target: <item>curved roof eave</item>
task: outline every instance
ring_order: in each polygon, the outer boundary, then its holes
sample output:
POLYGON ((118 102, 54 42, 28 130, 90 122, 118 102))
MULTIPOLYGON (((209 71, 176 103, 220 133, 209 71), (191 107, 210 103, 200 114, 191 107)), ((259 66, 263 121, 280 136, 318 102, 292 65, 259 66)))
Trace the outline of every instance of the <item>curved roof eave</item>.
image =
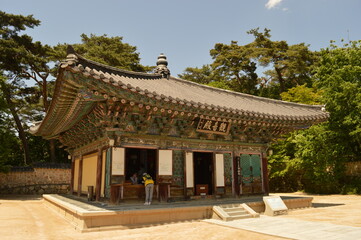
MULTIPOLYGON (((87 64, 83 57, 82 64, 76 64, 70 65, 61 66, 67 68, 71 66, 72 71, 76 72, 80 72, 89 77, 90 76, 101 80, 107 84, 111 84, 114 88, 119 87, 136 93, 153 97, 159 100, 171 101, 189 105, 195 107, 199 107, 216 110, 236 112, 247 112, 251 114, 266 115, 272 115, 280 117, 293 118, 296 120, 301 117, 305 119, 309 116, 316 116, 316 118, 327 118, 327 113, 323 111, 324 106, 320 105, 310 105, 288 102, 260 97, 207 86, 181 79, 175 77, 163 78, 157 74, 151 74, 132 72, 128 71, 125 77, 123 71, 107 73, 106 65, 101 65, 102 69, 90 68, 87 64)), ((93 61, 91 67, 97 66, 93 61)), ((110 70, 114 71, 117 70, 113 68, 110 70)))
MULTIPOLYGON (((76 91, 72 92, 72 85, 67 89, 63 85, 69 84, 63 78, 63 73, 66 71, 83 74, 86 78, 90 77, 100 81, 108 86, 125 91, 130 91, 136 94, 145 95, 150 98, 154 98, 158 101, 163 101, 167 103, 180 104, 195 109, 206 109, 210 111, 216 111, 226 112, 236 115, 252 116, 256 118, 265 118, 294 121, 319 122, 328 119, 328 113, 323 111, 324 107, 320 105, 310 105, 294 103, 260 97, 207 86, 174 77, 165 78, 158 74, 134 72, 119 69, 102 64, 86 59, 79 55, 71 53, 64 62, 60 65, 56 82, 54 95, 49 110, 44 119, 41 123, 32 128, 33 133, 40 135, 56 135, 74 125, 76 120, 81 119, 85 114, 91 110, 91 103, 79 100, 77 96, 76 91), (57 131, 50 131, 49 126, 51 126, 59 130, 57 131), (65 103, 64 97, 67 93, 69 102, 65 103), (63 110, 59 107, 61 103, 64 105, 63 110)), ((81 86, 73 86, 75 89, 81 86)))

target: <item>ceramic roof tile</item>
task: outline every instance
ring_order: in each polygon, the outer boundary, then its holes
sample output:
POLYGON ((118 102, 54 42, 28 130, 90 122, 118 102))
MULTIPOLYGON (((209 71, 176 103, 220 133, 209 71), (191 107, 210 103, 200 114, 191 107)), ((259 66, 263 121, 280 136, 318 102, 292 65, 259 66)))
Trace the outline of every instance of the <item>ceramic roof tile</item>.
POLYGON ((258 97, 245 94, 237 93, 200 85, 182 80, 172 77, 168 79, 163 78, 146 80, 141 78, 133 78, 116 75, 115 79, 124 83, 125 84, 130 84, 132 87, 144 90, 146 89, 151 92, 155 91, 157 94, 189 101, 193 101, 211 105, 219 106, 227 108, 232 108, 236 110, 253 111, 259 113, 292 116, 302 116, 319 114, 322 106, 311 106, 302 104, 298 104, 275 100, 258 97))
MULTIPOLYGON (((298 121, 301 125, 305 122, 311 123, 316 120, 322 121, 327 119, 328 113, 321 110, 323 106, 315 106, 292 103, 259 97, 206 86, 174 77, 165 76, 160 74, 149 74, 122 70, 111 67, 88 60, 78 55, 73 55, 67 58, 72 60, 61 65, 62 71, 70 71, 80 73, 89 78, 91 77, 108 85, 103 89, 109 89, 114 88, 113 93, 121 91, 129 91, 150 97, 153 97, 159 101, 164 101, 176 104, 184 104, 188 107, 192 108, 211 109, 214 111, 228 112, 234 115, 241 114, 255 119, 264 118, 268 118, 272 120, 280 119, 298 121)), ((56 83, 56 89, 60 90, 55 96, 51 105, 51 109, 42 123, 41 130, 33 128, 35 132, 42 131, 50 131, 51 126, 47 119, 51 118, 62 119, 62 114, 57 114, 56 99, 61 99, 62 90, 61 83, 56 83)), ((64 126, 51 134, 56 134, 70 127, 69 123, 75 119, 69 117, 64 126)), ((91 110, 89 103, 81 102, 91 110)), ((85 108, 79 104, 78 108, 85 108)), ((80 119, 83 116, 76 116, 80 119)), ((101 94, 110 94, 105 92, 101 94)))

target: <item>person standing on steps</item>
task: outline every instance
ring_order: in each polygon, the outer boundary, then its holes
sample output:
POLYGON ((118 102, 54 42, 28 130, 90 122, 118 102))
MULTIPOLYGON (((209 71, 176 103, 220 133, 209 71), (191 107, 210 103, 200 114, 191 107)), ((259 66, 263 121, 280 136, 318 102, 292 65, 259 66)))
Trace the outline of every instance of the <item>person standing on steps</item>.
POLYGON ((145 196, 145 201, 144 205, 150 205, 152 200, 154 186, 154 182, 152 178, 149 174, 145 173, 143 173, 143 182, 145 186, 145 192, 146 198, 145 196))

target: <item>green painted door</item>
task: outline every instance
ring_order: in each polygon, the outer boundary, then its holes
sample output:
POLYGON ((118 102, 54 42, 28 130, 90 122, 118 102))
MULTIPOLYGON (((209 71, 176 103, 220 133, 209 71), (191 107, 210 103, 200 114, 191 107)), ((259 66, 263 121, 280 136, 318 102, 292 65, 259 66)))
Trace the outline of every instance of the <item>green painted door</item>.
POLYGON ((240 172, 241 186, 241 194, 245 194, 260 193, 262 192, 262 177, 261 160, 260 155, 256 154, 242 154, 240 157, 240 161, 239 165, 241 170, 240 172))

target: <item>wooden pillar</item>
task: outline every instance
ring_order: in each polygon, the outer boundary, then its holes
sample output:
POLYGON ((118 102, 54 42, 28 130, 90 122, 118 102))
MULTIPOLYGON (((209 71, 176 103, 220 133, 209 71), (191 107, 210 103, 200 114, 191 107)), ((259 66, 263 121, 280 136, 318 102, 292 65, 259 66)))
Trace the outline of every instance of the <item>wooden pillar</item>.
POLYGON ((238 196, 240 193, 240 187, 238 183, 238 166, 239 158, 235 153, 234 151, 233 154, 233 181, 234 195, 238 196))
POLYGON ((77 195, 80 196, 81 196, 82 182, 82 178, 83 162, 83 155, 81 155, 79 160, 79 164, 78 179, 78 184, 77 195))
POLYGON ((187 199, 188 195, 188 189, 193 189, 193 195, 195 195, 194 176, 193 156, 193 152, 186 152, 185 157, 185 182, 186 186, 185 190, 186 192, 185 196, 187 199))
POLYGON ((70 190, 71 194, 74 194, 74 179, 75 163, 75 159, 73 155, 72 157, 71 172, 71 177, 70 190))
POLYGON ((269 187, 268 170, 268 159, 266 154, 264 153, 261 154, 262 160, 262 168, 263 184, 265 195, 269 195, 269 187))
POLYGON ((101 186, 102 178, 101 180, 102 174, 102 149, 100 149, 98 150, 97 159, 97 168, 96 179, 95 194, 96 196, 95 200, 98 201, 100 200, 101 190, 101 186))
POLYGON ((186 151, 183 151, 183 180, 184 178, 183 187, 183 194, 185 198, 186 200, 187 198, 187 186, 186 177, 187 173, 186 166, 186 151))
POLYGON ((113 147, 109 146, 106 151, 106 157, 105 174, 105 197, 110 199, 111 196, 110 191, 111 193, 111 168, 112 152, 112 148, 113 147))

